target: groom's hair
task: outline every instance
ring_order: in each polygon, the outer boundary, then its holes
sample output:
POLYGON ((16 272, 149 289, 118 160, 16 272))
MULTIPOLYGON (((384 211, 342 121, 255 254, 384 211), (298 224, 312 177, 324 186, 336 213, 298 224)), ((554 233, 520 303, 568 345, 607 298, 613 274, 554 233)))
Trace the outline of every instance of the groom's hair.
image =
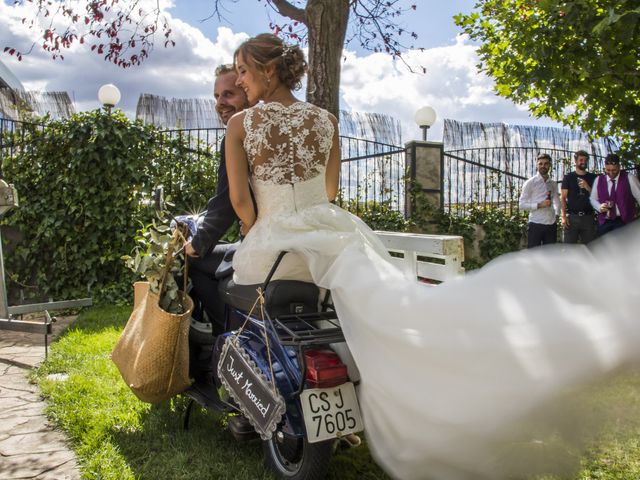
POLYGON ((233 64, 220 64, 215 70, 215 76, 216 78, 220 76, 221 75, 229 73, 236 73, 235 69, 233 64))

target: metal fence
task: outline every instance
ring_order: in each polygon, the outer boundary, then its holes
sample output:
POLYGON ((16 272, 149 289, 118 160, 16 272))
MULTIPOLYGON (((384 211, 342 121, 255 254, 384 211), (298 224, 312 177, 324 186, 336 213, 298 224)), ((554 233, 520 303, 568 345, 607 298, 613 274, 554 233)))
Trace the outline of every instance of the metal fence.
MULTIPOLYGON (((357 212, 373 208, 381 203, 394 210, 404 212, 405 177, 404 168, 404 148, 364 139, 340 136, 341 146, 342 166, 338 204, 357 212)), ((189 139, 190 148, 188 152, 189 161, 210 155, 203 146, 208 146, 218 152, 225 133, 224 128, 211 128, 209 129, 179 129, 165 130, 161 132, 171 139, 189 139)), ((176 161, 186 161, 184 151, 176 161)), ((167 161, 161 162, 166 165, 167 161)))
MULTIPOLYGON (((541 149, 533 147, 493 147, 489 148, 471 148, 445 151, 443 162, 443 204, 446 211, 462 215, 466 214, 471 206, 479 206, 485 208, 500 208, 512 213, 518 212, 518 199, 523 183, 536 174, 536 158, 539 153, 549 153, 553 159, 551 175, 559 184, 564 174, 573 169, 573 151, 558 149, 541 149)), ((406 152, 404 147, 359 138, 340 136, 342 163, 338 204, 357 214, 366 210, 374 209, 382 204, 391 210, 405 213, 406 176, 405 165, 406 152)), ((158 159, 158 165, 169 169, 174 162, 203 162, 212 161, 214 153, 219 150, 225 131, 222 127, 162 130, 156 141, 168 143, 176 139, 180 145, 188 145, 187 149, 161 148, 157 150, 166 158, 158 159)), ((19 149, 34 148, 29 132, 45 129, 44 125, 0 118, 0 176, 3 158, 14 156, 19 149)), ((602 172, 604 157, 591 155, 588 170, 595 172, 602 172)), ((189 188, 182 185, 175 188, 189 188)))
MULTIPOLYGON (((558 182, 558 189, 565 173, 573 170, 573 151, 557 149, 541 149, 530 147, 496 147, 455 150, 450 150, 444 153, 444 173, 443 186, 445 211, 464 215, 472 205, 487 208, 501 208, 512 214, 518 211, 518 200, 523 183, 536 174, 536 158, 541 153, 547 153, 553 158, 550 176, 558 182)), ((591 155, 589 161, 589 171, 601 172, 604 164, 604 157, 591 155)))
MULTIPOLYGON (((359 138, 341 136, 342 169, 340 183, 339 204, 357 213, 384 204, 389 208, 404 213, 405 177, 405 150, 401 147, 359 138)), ((170 169, 173 162, 212 162, 214 152, 219 151, 225 132, 223 128, 162 129, 156 138, 162 148, 157 149, 163 157, 155 160, 158 166, 170 169), (182 146, 188 144, 188 148, 170 148, 172 140, 180 140, 176 144, 182 146)), ((36 130, 44 130, 45 125, 36 124, 0 118, 0 169, 4 159, 15 155, 20 148, 35 148, 32 137, 28 136, 28 132, 36 130)), ((171 194, 172 188, 185 188, 185 186, 166 185, 167 194, 171 194)))
POLYGON ((31 133, 45 130, 45 125, 8 119, 0 118, 0 178, 3 178, 3 159, 12 157, 22 150, 35 148, 35 145, 30 140, 31 133))
POLYGON ((363 139, 341 136, 341 142, 342 170, 341 168, 339 205, 348 208, 357 214, 361 211, 374 208, 382 203, 390 209, 404 213, 405 205, 405 149, 401 147, 363 139))

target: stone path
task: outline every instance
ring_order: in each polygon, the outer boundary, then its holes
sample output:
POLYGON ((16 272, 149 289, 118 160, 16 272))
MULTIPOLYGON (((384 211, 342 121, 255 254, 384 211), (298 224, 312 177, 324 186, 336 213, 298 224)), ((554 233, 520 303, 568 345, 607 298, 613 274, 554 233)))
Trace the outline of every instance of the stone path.
MULTIPOLYGON (((44 335, 23 333, 0 330, 0 479, 5 480, 31 479, 46 480, 77 480, 81 478, 74 453, 67 446, 64 435, 52 426, 44 414, 45 403, 39 395, 37 386, 29 383, 27 379, 30 370, 45 360, 44 335)), ((71 317, 60 318, 53 326, 54 335, 49 337, 49 342, 73 321, 71 317)))

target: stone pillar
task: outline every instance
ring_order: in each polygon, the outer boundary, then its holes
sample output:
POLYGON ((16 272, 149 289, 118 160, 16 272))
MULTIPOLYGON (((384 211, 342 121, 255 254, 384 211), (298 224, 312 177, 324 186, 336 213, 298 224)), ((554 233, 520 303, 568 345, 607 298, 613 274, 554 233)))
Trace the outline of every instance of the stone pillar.
MULTIPOLYGON (((406 152, 406 169, 411 180, 417 182, 420 186, 428 201, 436 208, 442 210, 444 207, 444 193, 443 189, 444 171, 444 156, 443 143, 439 142, 421 141, 412 141, 405 144, 406 152)), ((407 215, 411 215, 414 211, 415 207, 412 203, 409 190, 405 196, 405 204, 407 215)))

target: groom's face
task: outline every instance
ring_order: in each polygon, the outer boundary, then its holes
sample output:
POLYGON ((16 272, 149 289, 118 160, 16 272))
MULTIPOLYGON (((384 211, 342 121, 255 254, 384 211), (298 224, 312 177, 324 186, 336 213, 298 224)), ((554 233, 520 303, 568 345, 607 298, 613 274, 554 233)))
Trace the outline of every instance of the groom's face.
POLYGON ((231 71, 226 73, 221 74, 216 78, 214 86, 214 97, 216 101, 216 111, 225 125, 234 114, 243 110, 249 106, 245 92, 236 85, 237 76, 235 72, 231 71))

